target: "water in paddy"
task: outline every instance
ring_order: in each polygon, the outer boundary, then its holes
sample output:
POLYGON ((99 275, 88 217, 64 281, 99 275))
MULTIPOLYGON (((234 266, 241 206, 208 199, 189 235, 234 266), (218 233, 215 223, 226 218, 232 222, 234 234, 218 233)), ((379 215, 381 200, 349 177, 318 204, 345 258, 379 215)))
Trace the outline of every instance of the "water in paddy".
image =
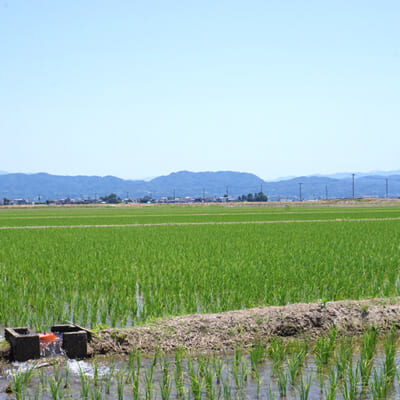
POLYGON ((304 343, 283 347, 281 343, 265 348, 259 347, 251 353, 237 350, 233 354, 190 357, 175 355, 140 356, 136 354, 129 357, 98 358, 89 360, 69 360, 62 357, 31 362, 0 365, 0 399, 162 399, 352 399, 396 399, 400 397, 399 377, 396 370, 400 368, 400 352, 391 350, 382 343, 372 346, 357 344, 336 341, 334 347, 327 347, 318 353, 311 347, 304 343))

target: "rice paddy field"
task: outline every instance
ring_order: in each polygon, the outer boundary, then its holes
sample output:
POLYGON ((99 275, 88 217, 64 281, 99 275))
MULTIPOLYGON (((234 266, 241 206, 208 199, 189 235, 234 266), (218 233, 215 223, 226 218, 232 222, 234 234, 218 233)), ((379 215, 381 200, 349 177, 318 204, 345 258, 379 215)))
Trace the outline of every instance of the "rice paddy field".
MULTIPOLYGON (((0 208, 0 326, 26 326, 38 331, 47 330, 51 325, 68 320, 88 328, 133 326, 164 317, 195 313, 212 313, 269 305, 350 299, 389 298, 400 296, 400 206, 390 206, 232 206, 228 205, 152 206, 141 207, 67 208, 0 208)), ((68 364, 45 377, 35 374, 33 389, 22 391, 23 397, 12 387, 10 398, 171 398, 233 398, 283 398, 316 399, 397 398, 397 335, 393 330, 378 347, 374 333, 366 332, 359 345, 342 344, 333 332, 318 344, 296 344, 284 349, 277 343, 265 348, 254 347, 261 355, 236 353, 220 358, 183 358, 181 369, 177 355, 161 356, 138 369, 139 357, 132 355, 113 372, 108 395, 106 385, 110 366, 108 361, 101 372, 92 372, 99 367, 90 362, 90 374, 82 366, 76 376, 79 388, 67 391, 68 364), (140 390, 135 392, 135 380, 140 383, 140 390), (225 372, 218 378, 219 366, 225 372), (177 377, 182 372, 182 382, 177 377)), ((13 385, 29 373, 29 367, 15 366, 1 378, 13 385)))
POLYGON ((288 303, 399 296, 400 292, 399 258, 400 234, 400 207, 232 207, 211 205, 207 206, 153 206, 145 207, 0 209, 0 326, 27 326, 42 330, 67 319, 92 329, 99 324, 113 326, 131 326, 155 318, 192 313, 217 312, 268 305, 284 305, 288 303))

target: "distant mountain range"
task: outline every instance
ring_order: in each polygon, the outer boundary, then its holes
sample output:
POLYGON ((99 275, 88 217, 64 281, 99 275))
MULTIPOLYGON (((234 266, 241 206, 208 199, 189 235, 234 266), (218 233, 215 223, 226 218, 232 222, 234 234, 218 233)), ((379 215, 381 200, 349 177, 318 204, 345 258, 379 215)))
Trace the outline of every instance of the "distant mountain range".
MULTIPOLYGON (((342 173, 329 176, 313 176, 289 178, 283 178, 278 181, 265 181, 253 174, 233 171, 199 172, 180 171, 148 180, 125 180, 112 176, 61 176, 44 173, 27 174, 19 173, 10 173, 0 174, 0 199, 7 198, 11 200, 21 198, 33 201, 38 200, 39 196, 43 200, 52 200, 66 198, 97 198, 111 193, 115 193, 122 198, 139 198, 147 195, 156 198, 172 196, 181 197, 211 197, 227 195, 235 198, 239 195, 263 191, 271 200, 286 199, 298 199, 301 191, 303 200, 324 199, 327 194, 329 198, 352 198, 352 173, 342 173)), ((388 181, 388 191, 390 197, 400 197, 400 170, 387 173, 377 172, 371 175, 359 173, 355 177, 355 197, 373 196, 384 197, 386 193, 386 177, 388 181)))

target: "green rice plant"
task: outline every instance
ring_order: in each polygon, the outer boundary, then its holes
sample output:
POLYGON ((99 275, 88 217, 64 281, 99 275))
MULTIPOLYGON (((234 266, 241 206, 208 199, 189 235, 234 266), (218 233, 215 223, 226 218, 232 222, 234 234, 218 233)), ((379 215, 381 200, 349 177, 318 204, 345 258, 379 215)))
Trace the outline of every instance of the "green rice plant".
POLYGON ((221 379, 223 366, 223 362, 221 358, 217 356, 215 352, 214 351, 212 361, 216 378, 216 383, 220 385, 221 379))
POLYGON ((235 361, 237 360, 232 360, 231 367, 232 376, 233 376, 236 387, 238 388, 240 384, 239 379, 239 364, 235 361))
MULTIPOLYGON (((123 400, 124 394, 125 379, 124 378, 124 370, 122 369, 116 374, 117 390, 117 395, 118 400, 123 400)), ((151 389, 148 393, 146 390, 146 400, 148 399, 149 400, 152 398, 151 395, 152 394, 151 389)))
POLYGON ((349 367, 348 372, 348 378, 343 381, 342 391, 343 399, 346 400, 354 400, 357 398, 358 392, 358 377, 359 377, 358 373, 359 369, 357 365, 356 368, 349 367))
POLYGON ((268 352, 268 356, 272 359, 273 363, 273 373, 275 374, 282 366, 283 362, 285 358, 285 347, 281 338, 273 338, 271 341, 267 351, 268 352))
POLYGON ((312 381, 312 379, 309 375, 304 381, 303 377, 300 378, 300 383, 297 389, 299 396, 299 400, 308 400, 309 396, 310 389, 312 381))
POLYGON ((90 390, 90 399, 93 400, 102 400, 103 398, 102 387, 100 386, 96 386, 91 389, 90 390))
POLYGON ((256 381, 257 387, 257 399, 259 399, 261 386, 261 379, 260 374, 257 367, 256 366, 254 370, 253 368, 253 376, 256 381))
POLYGON ((145 398, 146 400, 150 400, 152 399, 153 389, 153 381, 154 367, 154 363, 151 363, 148 368, 145 369, 144 374, 145 394, 145 398))
POLYGON ((51 398, 54 400, 62 399, 64 396, 62 384, 62 379, 63 378, 54 376, 49 378, 49 386, 51 398))
POLYGON ((212 368, 209 364, 208 362, 207 362, 203 371, 204 375, 203 374, 204 379, 205 389, 207 398, 209 398, 209 399, 213 397, 215 392, 213 385, 214 379, 214 374, 212 368))
POLYGON ((360 356, 359 368, 360 372, 362 385, 367 388, 368 382, 370 377, 373 364, 373 358, 375 351, 377 339, 377 332, 375 328, 371 328, 364 332, 362 339, 362 343, 361 347, 360 356))
POLYGON ((379 400, 386 399, 387 397, 389 387, 391 382, 387 379, 384 368, 379 372, 378 373, 376 367, 373 372, 371 385, 370 390, 371 398, 375 400, 379 400))
POLYGON ((325 396, 326 400, 335 400, 337 395, 337 391, 338 385, 339 375, 337 369, 336 370, 334 366, 330 368, 329 377, 329 387, 325 392, 325 396))
POLYGON ((98 364, 97 360, 94 360, 93 364, 92 362, 93 372, 93 384, 96 388, 97 387, 99 382, 98 381, 99 377, 98 372, 98 364))
POLYGON ((246 360, 243 358, 242 358, 239 365, 238 383, 237 388, 239 388, 241 390, 243 389, 245 384, 246 384, 248 377, 248 375, 250 371, 247 364, 246 360))
MULTIPOLYGON (((108 371, 105 375, 104 380, 104 384, 105 394, 109 395, 110 393, 111 386, 112 380, 114 376, 114 372, 115 368, 114 360, 111 360, 108 371)), ((135 400, 137 400, 138 399, 134 397, 135 400)))
POLYGON ((204 385, 204 382, 203 377, 198 369, 194 366, 193 362, 190 358, 187 360, 187 364, 188 372, 191 388, 192 393, 194 397, 194 400, 200 400, 201 398, 204 385))
POLYGON ((47 387, 48 381, 47 377, 44 371, 44 369, 40 369, 38 374, 39 378, 40 389, 43 391, 47 387))
POLYGON ((267 355, 266 347, 258 340, 256 340, 249 352, 252 369, 253 369, 257 366, 256 365, 264 361, 267 355))
POLYGON ((9 391, 15 394, 17 400, 21 400, 25 398, 26 392, 26 386, 36 373, 36 369, 37 363, 33 363, 32 365, 28 367, 24 372, 20 368, 15 372, 11 370, 12 381, 9 387, 9 391))
POLYGON ((397 335, 396 328, 397 327, 393 326, 389 333, 386 336, 384 343, 385 357, 384 366, 384 375, 387 382, 392 383, 395 376, 396 376, 397 372, 395 361, 397 342, 397 335))
POLYGON ((64 388, 68 388, 69 384, 69 371, 70 373, 69 368, 68 363, 67 363, 64 368, 64 388))
POLYGON ((226 400, 230 400, 232 399, 231 394, 231 386, 229 381, 227 378, 223 378, 222 382, 223 384, 223 399, 226 400))
POLYGON ((160 392, 162 400, 166 400, 170 398, 171 391, 172 387, 172 382, 171 380, 169 368, 170 364, 169 360, 163 355, 161 359, 161 371, 162 377, 160 382, 159 383, 160 388, 160 392))
POLYGON ((269 400, 274 400, 275 398, 275 397, 272 391, 271 385, 269 384, 266 389, 266 399, 269 400))
POLYGON ((165 377, 163 376, 162 380, 159 382, 161 399, 163 400, 167 400, 170 398, 172 387, 172 382, 170 377, 169 374, 165 377))
POLYGON ((287 388, 288 377, 286 373, 284 371, 280 370, 279 371, 277 375, 277 381, 278 385, 279 393, 281 397, 285 397, 286 396, 287 388))
POLYGON ((338 348, 335 357, 335 363, 337 374, 338 379, 341 379, 346 373, 347 369, 352 365, 353 349, 354 351, 353 339, 350 337, 341 337, 338 348))
POLYGON ((82 399, 87 400, 89 396, 90 382, 84 372, 79 365, 79 372, 81 387, 80 394, 82 399))
POLYGON ((175 354, 175 365, 174 374, 175 386, 177 391, 178 397, 181 397, 183 393, 184 386, 183 381, 183 374, 182 361, 184 350, 182 347, 180 347, 176 349, 175 354))
POLYGON ((313 350, 314 357, 318 368, 322 368, 324 366, 328 364, 333 353, 335 347, 335 343, 337 334, 337 327, 332 327, 329 332, 329 336, 322 336, 315 342, 313 350))
POLYGON ((299 374, 300 364, 299 359, 297 354, 295 353, 288 359, 287 364, 291 384, 294 385, 298 372, 299 374))

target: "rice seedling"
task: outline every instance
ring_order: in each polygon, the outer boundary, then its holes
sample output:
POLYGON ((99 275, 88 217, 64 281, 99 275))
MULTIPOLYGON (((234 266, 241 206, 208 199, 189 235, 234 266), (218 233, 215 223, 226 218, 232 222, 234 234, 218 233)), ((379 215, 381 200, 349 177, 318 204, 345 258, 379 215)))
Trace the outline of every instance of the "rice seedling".
POLYGON ((397 372, 395 361, 396 350, 397 342, 397 335, 396 328, 397 327, 393 326, 389 333, 386 336, 384 343, 385 359, 383 367, 384 369, 384 373, 385 379, 388 383, 392 383, 395 376, 396 376, 397 372))
MULTIPOLYGON (((109 395, 113 376, 114 376, 114 369, 115 367, 113 359, 110 363, 108 371, 105 375, 104 378, 104 384, 105 394, 109 395)), ((139 398, 134 396, 134 400, 136 400, 139 398)), ((137 374, 137 378, 139 381, 139 377, 137 374)), ((132 382, 134 382, 133 385, 135 384, 135 381, 132 382)))
POLYGON ((89 380, 79 365, 79 374, 80 378, 81 388, 80 394, 82 399, 87 400, 88 400, 89 396, 90 385, 90 381, 89 380))
POLYGON ((99 382, 98 381, 99 377, 98 372, 98 364, 97 360, 94 360, 93 364, 92 362, 93 372, 93 384, 96 388, 97 387, 99 382))
MULTIPOLYGON (((123 400, 124 394, 125 379, 124 374, 123 375, 124 371, 122 368, 116 375, 117 389, 117 396, 118 400, 123 400)), ((151 385, 151 389, 147 390, 148 389, 146 386, 146 400, 151 400, 152 396, 152 387, 151 385)))
POLYGON ((206 394, 207 398, 212 398, 214 395, 214 388, 213 384, 214 380, 214 374, 211 367, 208 362, 207 362, 203 371, 204 375, 204 381, 206 394))
POLYGON ((191 388, 192 393, 194 397, 194 400, 200 400, 202 396, 203 386, 204 388, 204 382, 203 377, 198 369, 194 366, 193 362, 190 358, 187 360, 187 364, 188 372, 191 388))
POLYGON ((370 389, 371 398, 375 400, 379 400, 386 399, 390 383, 386 377, 384 369, 377 373, 377 369, 374 369, 372 377, 372 381, 370 389))
POLYGON ((287 387, 288 377, 286 373, 283 371, 281 370, 278 372, 277 379, 278 386, 280 397, 285 397, 287 392, 287 387))
POLYGON ((271 385, 268 385, 266 389, 266 399, 269 400, 274 400, 275 398, 275 397, 272 391, 271 385))
POLYGON ((285 358, 285 347, 281 338, 273 338, 268 348, 268 356, 272 359, 273 363, 273 373, 275 374, 282 366, 283 362, 285 358))
POLYGON ((377 332, 375 328, 371 328, 364 332, 362 339, 362 343, 361 347, 359 367, 361 378, 362 385, 367 388, 368 382, 370 377, 373 364, 373 358, 376 346, 377 338, 377 332))
POLYGON ((222 373, 223 363, 222 358, 218 357, 214 351, 212 361, 216 378, 216 383, 219 384, 220 384, 222 373))
POLYGON ((358 372, 359 370, 358 365, 354 368, 350 367, 348 370, 348 377, 343 382, 342 391, 343 399, 346 400, 354 400, 357 398, 358 392, 358 380, 359 376, 358 372))
POLYGON ((302 400, 308 400, 312 379, 309 375, 307 378, 303 379, 303 377, 300 378, 300 383, 297 389, 299 395, 299 399, 302 400))
POLYGON ((237 387, 241 390, 242 390, 246 383, 248 378, 248 375, 250 371, 248 367, 247 362, 244 358, 242 358, 239 365, 239 370, 240 370, 239 374, 238 385, 237 387))
POLYGON ((322 336, 316 341, 314 345, 313 352, 317 366, 320 368, 328 364, 333 353, 335 347, 335 343, 337 334, 337 330, 336 327, 332 327, 329 332, 329 336, 322 336))
POLYGON ((96 386, 90 389, 90 400, 101 400, 103 397, 102 391, 102 387, 100 386, 96 386))
POLYGON ((20 369, 16 371, 11 371, 12 380, 9 386, 5 391, 15 394, 17 400, 21 400, 25 398, 26 393, 26 386, 36 373, 36 363, 34 363, 24 370, 20 369))
POLYGON ((231 387, 230 383, 228 379, 224 378, 222 381, 223 385, 223 399, 226 400, 230 400, 232 399, 231 394, 231 387))
POLYGON ((184 351, 182 347, 179 347, 175 352, 175 365, 174 374, 175 386, 177 391, 178 397, 181 397, 183 392, 184 387, 183 382, 183 375, 182 360, 184 351))
POLYGON ((161 369, 162 377, 160 382, 159 383, 160 388, 160 392, 162 400, 166 400, 170 398, 170 396, 172 388, 172 382, 171 380, 169 368, 170 364, 169 360, 164 355, 161 360, 161 369))
POLYGON ((259 341, 255 341, 255 342, 251 349, 249 354, 251 363, 253 370, 256 366, 256 365, 265 360, 266 356, 267 356, 266 347, 259 341))
POLYGON ((291 385, 294 386, 297 377, 300 371, 301 366, 300 361, 298 354, 293 354, 293 356, 292 357, 288 359, 287 364, 290 380, 291 385))
POLYGON ((150 400, 152 399, 153 389, 153 380, 154 368, 154 364, 150 364, 150 366, 144 370, 144 376, 145 394, 145 398, 146 400, 150 400))
POLYGON ((346 372, 352 363, 353 351, 354 350, 353 339, 350 337, 341 337, 339 344, 338 349, 335 356, 335 363, 337 374, 338 379, 341 379, 346 373, 346 372))
POLYGON ((338 372, 336 368, 331 366, 329 374, 329 388, 325 390, 325 396, 326 400, 335 400, 337 395, 338 382, 339 378, 338 372))
POLYGON ((62 378, 54 376, 49 378, 49 386, 51 398, 54 400, 62 399, 64 395, 63 390, 62 382, 62 378))

